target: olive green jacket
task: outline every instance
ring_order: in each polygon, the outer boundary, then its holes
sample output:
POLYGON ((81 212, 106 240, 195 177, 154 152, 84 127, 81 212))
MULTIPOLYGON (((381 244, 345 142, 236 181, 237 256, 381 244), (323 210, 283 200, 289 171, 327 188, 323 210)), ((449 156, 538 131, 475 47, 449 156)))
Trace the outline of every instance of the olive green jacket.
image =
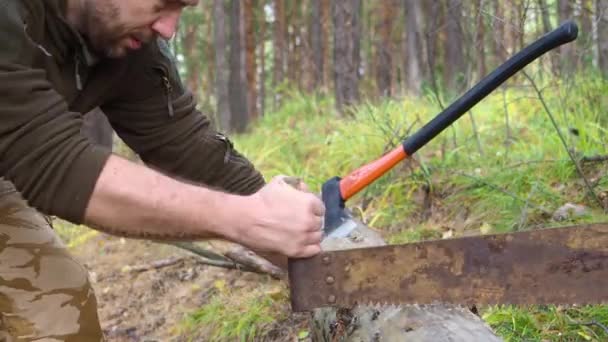
POLYGON ((235 150, 227 138, 213 129, 209 120, 197 110, 194 97, 182 84, 165 42, 159 39, 121 59, 96 59, 88 50, 84 39, 65 20, 65 0, 0 0, 0 175, 14 184, 31 206, 49 215, 54 215, 76 223, 80 223, 98 177, 111 152, 88 141, 80 132, 83 114, 99 106, 121 139, 137 153, 145 163, 172 176, 232 192, 251 193, 263 186, 264 180, 249 161, 235 150))

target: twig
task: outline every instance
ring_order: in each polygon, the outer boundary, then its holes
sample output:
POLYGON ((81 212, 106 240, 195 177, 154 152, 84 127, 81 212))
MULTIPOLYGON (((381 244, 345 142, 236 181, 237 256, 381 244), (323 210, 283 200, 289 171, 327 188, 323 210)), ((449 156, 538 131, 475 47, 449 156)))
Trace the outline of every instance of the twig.
POLYGON ((190 242, 176 241, 171 241, 166 243, 174 246, 191 252, 197 255, 205 258, 211 260, 230 262, 233 262, 230 259, 220 254, 210 251, 190 242))
POLYGON ((524 225, 527 219, 528 209, 529 204, 532 196, 536 190, 538 183, 534 182, 534 186, 530 192, 522 209, 522 214, 521 214, 519 223, 516 231, 520 231, 524 225))
POLYGON ((149 264, 141 265, 134 266, 129 268, 130 273, 131 272, 142 272, 154 269, 158 269, 174 265, 179 263, 184 259, 181 257, 177 258, 170 258, 158 260, 153 262, 149 264))
POLYGON ((574 164, 578 173, 583 180, 587 189, 589 193, 595 200, 604 211, 608 210, 604 206, 602 202, 597 195, 589 181, 584 174, 580 166, 569 147, 563 135, 558 126, 552 113, 548 107, 541 92, 532 78, 526 72, 522 70, 523 75, 530 81, 545 111, 549 117, 563 145, 571 160, 574 164))
POLYGON ((570 161, 567 159, 549 159, 545 160, 535 160, 523 161, 519 162, 509 165, 503 167, 503 169, 507 169, 516 168, 522 166, 533 164, 548 163, 552 163, 565 162, 570 161))
POLYGON ((594 325, 600 327, 603 331, 604 329, 604 333, 608 334, 608 326, 596 320, 592 320, 587 322, 579 322, 574 319, 567 313, 565 313, 565 317, 570 321, 569 324, 571 325, 592 326, 594 325))
POLYGON ((483 156, 483 150, 479 134, 474 117, 472 110, 469 110, 468 113, 469 116, 471 121, 472 127, 477 144, 480 156, 483 156))
POLYGON ((252 257, 244 258, 246 257, 239 258, 240 254, 228 252, 228 255, 219 254, 201 247, 191 242, 173 241, 165 243, 186 250, 198 256, 197 262, 203 264, 211 266, 240 270, 241 271, 262 274, 268 274, 274 278, 278 279, 281 276, 280 271, 267 265, 262 265, 260 261, 259 263, 252 262, 252 257))
POLYGON ((592 162, 601 162, 608 161, 608 155, 597 155, 595 156, 591 156, 589 157, 585 156, 581 158, 581 162, 583 163, 592 162))
POLYGON ((503 87, 502 90, 503 90, 502 95, 503 93, 503 103, 505 118, 506 135, 505 142, 505 150, 506 148, 505 155, 508 156, 509 154, 509 147, 511 143, 512 139, 511 128, 510 129, 509 117, 508 106, 506 98, 506 88, 503 87))
POLYGON ((256 254, 252 251, 246 249, 242 247, 240 247, 227 252, 226 255, 240 265, 247 267, 250 269, 255 270, 259 273, 268 274, 276 279, 281 279, 285 274, 281 269, 270 262, 264 258, 256 254))
POLYGON ((604 330, 604 333, 608 334, 608 326, 600 322, 593 320, 594 321, 586 322, 573 322, 570 324, 574 324, 586 326, 591 326, 595 325, 599 327, 604 330))

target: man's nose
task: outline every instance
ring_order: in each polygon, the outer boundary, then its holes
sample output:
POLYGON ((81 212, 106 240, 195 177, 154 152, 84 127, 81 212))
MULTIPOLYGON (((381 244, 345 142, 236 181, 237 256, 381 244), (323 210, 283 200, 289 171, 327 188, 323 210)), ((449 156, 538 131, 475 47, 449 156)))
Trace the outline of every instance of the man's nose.
POLYGON ((152 30, 158 34, 165 39, 171 39, 174 35, 177 29, 177 25, 181 14, 181 8, 180 10, 172 11, 162 16, 152 24, 152 30))

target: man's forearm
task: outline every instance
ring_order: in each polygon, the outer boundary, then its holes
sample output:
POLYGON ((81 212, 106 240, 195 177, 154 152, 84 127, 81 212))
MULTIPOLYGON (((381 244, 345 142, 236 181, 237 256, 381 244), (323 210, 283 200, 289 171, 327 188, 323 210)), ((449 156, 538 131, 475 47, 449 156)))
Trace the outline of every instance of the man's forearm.
POLYGON ((111 156, 102 171, 96 185, 85 214, 85 223, 93 227, 111 234, 137 238, 180 240, 219 238, 231 240, 237 235, 238 219, 246 219, 250 206, 245 197, 220 192, 178 181, 146 167, 131 162, 116 156, 111 156))

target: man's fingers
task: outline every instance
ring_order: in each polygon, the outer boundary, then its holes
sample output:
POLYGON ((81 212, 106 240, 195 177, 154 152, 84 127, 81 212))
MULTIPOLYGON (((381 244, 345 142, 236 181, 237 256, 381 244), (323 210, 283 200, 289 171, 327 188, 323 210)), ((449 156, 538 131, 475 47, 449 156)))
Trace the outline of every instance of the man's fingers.
POLYGON ((325 213, 326 209, 324 204, 316 195, 312 201, 311 208, 312 213, 317 216, 322 217, 326 214, 325 213))
POLYGON ((318 231, 308 233, 306 237, 305 244, 309 245, 316 244, 320 244, 322 240, 323 236, 323 231, 321 230, 316 230, 318 231))
POLYGON ((311 219, 311 224, 308 225, 308 229, 305 231, 310 232, 318 232, 323 230, 323 217, 315 216, 315 217, 311 219))
POLYGON ((321 249, 320 245, 307 245, 298 253, 292 256, 292 257, 299 258, 304 258, 311 257, 320 253, 321 249))

